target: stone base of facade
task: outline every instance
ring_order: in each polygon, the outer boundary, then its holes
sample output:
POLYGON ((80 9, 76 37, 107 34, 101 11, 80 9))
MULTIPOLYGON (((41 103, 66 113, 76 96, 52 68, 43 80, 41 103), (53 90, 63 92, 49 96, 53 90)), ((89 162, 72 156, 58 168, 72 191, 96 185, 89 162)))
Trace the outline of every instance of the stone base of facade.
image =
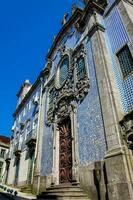
POLYGON ((33 179, 32 189, 32 193, 34 194, 38 194, 46 190, 46 177, 37 175, 35 175, 33 179))
POLYGON ((108 190, 109 200, 123 200, 127 199, 129 200, 133 199, 133 185, 132 168, 131 164, 132 160, 129 150, 125 147, 123 145, 123 147, 116 149, 112 150, 109 152, 107 152, 105 159, 105 163, 107 175, 107 186, 108 190))
POLYGON ((104 200, 123 200, 127 199, 129 200, 133 199, 133 187, 132 162, 132 158, 130 152, 127 148, 128 147, 122 146, 124 147, 114 149, 110 151, 108 151, 105 157, 104 161, 96 162, 83 166, 79 166, 79 179, 80 185, 88 195, 89 198, 93 200, 101 199, 104 200))
POLYGON ((96 200, 102 198, 100 199, 105 200, 106 198, 106 188, 104 174, 104 162, 102 161, 98 161, 100 162, 95 162, 84 166, 80 166, 79 169, 79 179, 80 185, 85 192, 86 192, 88 197, 92 200, 96 200))

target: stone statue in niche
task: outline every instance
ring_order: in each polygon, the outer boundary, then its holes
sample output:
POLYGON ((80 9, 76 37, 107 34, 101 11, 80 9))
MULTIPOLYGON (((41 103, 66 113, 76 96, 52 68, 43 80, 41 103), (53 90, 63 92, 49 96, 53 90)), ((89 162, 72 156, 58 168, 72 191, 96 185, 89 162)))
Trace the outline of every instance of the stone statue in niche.
POLYGON ((63 17, 62 24, 63 25, 65 25, 67 23, 68 19, 68 13, 65 13, 63 17))

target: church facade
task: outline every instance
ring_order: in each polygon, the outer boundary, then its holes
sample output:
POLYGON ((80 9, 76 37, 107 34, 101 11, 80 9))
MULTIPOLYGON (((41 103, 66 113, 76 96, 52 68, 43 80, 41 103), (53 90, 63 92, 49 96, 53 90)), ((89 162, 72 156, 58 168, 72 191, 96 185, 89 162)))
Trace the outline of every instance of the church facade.
POLYGON ((46 58, 47 62, 44 68, 33 85, 26 80, 18 93, 19 101, 14 116, 14 125, 12 129, 13 132, 10 149, 10 164, 7 183, 11 185, 16 185, 22 187, 31 186, 32 190, 38 193, 52 186, 53 188, 60 185, 79 185, 91 200, 101 200, 117 200, 133 199, 133 157, 132 153, 133 147, 133 3, 129 0, 111 0, 107 1, 93 0, 85 0, 83 6, 80 7, 74 4, 72 7, 72 15, 65 14, 62 23, 62 28, 54 39, 46 58))

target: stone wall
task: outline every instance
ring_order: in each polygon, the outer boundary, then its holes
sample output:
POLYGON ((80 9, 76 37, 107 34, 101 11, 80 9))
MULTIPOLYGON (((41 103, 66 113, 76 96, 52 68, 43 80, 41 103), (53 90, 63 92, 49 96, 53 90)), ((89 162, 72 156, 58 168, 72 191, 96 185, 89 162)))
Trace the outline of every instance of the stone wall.
POLYGON ((16 167, 15 166, 15 157, 13 157, 10 162, 10 164, 8 176, 7 184, 12 185, 14 184, 15 172, 16 167))
POLYGON ((21 154, 20 165, 19 169, 18 184, 19 185, 22 183, 27 181, 28 173, 29 158, 27 158, 27 149, 25 149, 21 154))

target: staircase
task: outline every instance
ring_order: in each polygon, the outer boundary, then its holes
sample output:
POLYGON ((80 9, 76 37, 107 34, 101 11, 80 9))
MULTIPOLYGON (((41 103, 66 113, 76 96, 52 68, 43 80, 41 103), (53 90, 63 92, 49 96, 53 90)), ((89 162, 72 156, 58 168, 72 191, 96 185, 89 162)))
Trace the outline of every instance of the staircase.
POLYGON ((37 198, 39 200, 90 200, 87 198, 87 194, 86 196, 83 191, 80 187, 81 186, 65 185, 60 185, 58 186, 54 186, 46 189, 46 191, 40 194, 37 198))
POLYGON ((21 186, 20 192, 28 193, 32 193, 31 186, 32 185, 27 185, 25 186, 21 186))

